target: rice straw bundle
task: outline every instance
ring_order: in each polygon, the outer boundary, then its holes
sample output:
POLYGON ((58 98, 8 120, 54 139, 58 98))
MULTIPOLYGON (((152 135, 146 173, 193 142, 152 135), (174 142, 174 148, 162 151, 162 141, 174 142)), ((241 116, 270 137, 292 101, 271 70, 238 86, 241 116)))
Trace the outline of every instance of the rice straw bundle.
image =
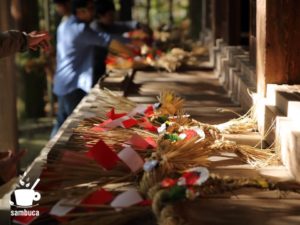
POLYGON ((200 186, 193 186, 197 192, 199 197, 208 197, 211 195, 222 194, 226 192, 231 192, 243 188, 252 188, 268 190, 291 191, 296 193, 300 193, 300 184, 295 182, 278 182, 274 183, 264 178, 233 178, 226 176, 219 176, 215 174, 211 174, 207 181, 200 186))
POLYGON ((101 132, 93 131, 87 128, 80 127, 75 129, 74 130, 74 139, 78 141, 80 141, 80 140, 84 143, 91 146, 97 143, 100 139, 102 140, 108 145, 112 147, 121 146, 121 145, 126 143, 132 136, 135 132, 133 130, 129 129, 116 128, 107 132, 101 132))
POLYGON ((106 144, 112 147, 116 150, 121 150, 123 149, 122 145, 125 144, 129 144, 128 142, 131 137, 135 134, 137 134, 144 138, 149 137, 153 138, 155 141, 158 137, 158 135, 151 132, 149 132, 139 128, 132 128, 128 129, 120 128, 115 128, 106 132, 98 131, 94 131, 89 128, 90 127, 79 126, 79 127, 74 129, 74 134, 73 139, 75 142, 84 143, 87 145, 91 146, 95 144, 99 141, 99 139, 103 140, 106 144))
POLYGON ((190 168, 198 166, 206 166, 209 164, 208 157, 210 156, 211 150, 206 146, 210 146, 210 142, 205 140, 206 139, 199 141, 199 137, 188 140, 181 140, 176 142, 172 142, 168 140, 161 140, 158 147, 157 151, 153 153, 149 160, 158 160, 159 162, 158 167, 148 172, 144 172, 141 180, 139 184, 139 188, 142 193, 147 195, 151 198, 155 192, 158 183, 171 174, 178 173, 182 172, 190 168))
POLYGON ((227 141, 216 141, 213 145, 209 146, 210 150, 211 150, 217 154, 223 152, 234 153, 240 157, 238 158, 244 162, 256 167, 260 167, 274 164, 278 164, 279 160, 277 155, 276 155, 272 149, 261 149, 253 147, 248 145, 244 145, 236 144, 235 142, 227 141))
POLYGON ((180 140, 174 143, 173 143, 168 140, 161 141, 158 148, 155 157, 160 161, 160 165, 162 170, 166 174, 173 172, 181 172, 190 168, 197 166, 207 166, 209 163, 208 158, 211 154, 211 150, 207 147, 211 142, 204 139, 200 141, 198 137, 188 140, 180 140))
MULTIPOLYGON (((120 95, 118 95, 114 93, 107 89, 103 89, 105 90, 101 90, 100 98, 99 96, 96 101, 104 104, 101 104, 102 107, 102 105, 109 109, 114 107, 116 110, 128 112, 135 108, 136 107, 136 103, 120 95)), ((104 111, 106 111, 105 109, 104 111)))
POLYGON ((184 101, 183 99, 175 95, 175 93, 171 91, 163 91, 160 95, 159 99, 158 97, 160 104, 161 102, 161 107, 157 110, 160 115, 174 115, 180 112, 182 112, 184 101))
MULTIPOLYGON (((197 193, 200 198, 206 198, 228 192, 232 192, 244 188, 251 188, 267 190, 292 191, 300 194, 300 185, 296 183, 273 183, 261 178, 255 179, 242 178, 238 178, 222 177, 211 174, 210 178, 206 182, 200 186, 193 186, 193 188, 197 193)), ((167 225, 172 224, 176 225, 178 224, 183 225, 187 224, 182 218, 178 216, 178 212, 176 213, 172 204, 178 200, 177 198, 173 199, 175 195, 174 193, 174 189, 164 189, 161 187, 155 194, 153 201, 152 208, 157 220, 159 225, 167 225)), ((184 198, 180 200, 185 200, 187 196, 181 196, 184 198)), ((246 190, 250 193, 250 189, 246 190)))
POLYGON ((90 186, 75 186, 68 188, 59 190, 38 191, 42 194, 43 198, 39 201, 39 205, 43 207, 48 207, 50 208, 55 204, 62 199, 68 199, 72 200, 77 199, 83 199, 93 192, 97 190, 96 186, 91 184, 90 186))
MULTIPOLYGON (((250 132, 257 131, 257 121, 255 117, 254 116, 254 111, 252 107, 246 114, 242 115, 241 114, 238 118, 230 120, 227 122, 221 124, 215 125, 216 128, 220 130, 221 133, 228 134, 239 134, 246 133, 250 132)), ((224 111, 226 110, 221 110, 224 111)))
POLYGON ((55 159, 55 160, 48 159, 48 164, 45 165, 45 177, 41 180, 40 185, 42 187, 46 187, 47 190, 56 190, 59 186, 60 190, 69 188, 77 185, 81 185, 81 186, 93 184, 99 186, 103 186, 107 184, 110 184, 122 182, 130 182, 134 180, 135 174, 128 174, 128 170, 126 166, 120 163, 112 170, 106 170, 98 164, 93 160, 88 158, 80 153, 70 151, 67 156, 60 160, 55 159))
POLYGON ((106 113, 113 108, 117 111, 125 112, 129 112, 133 110, 137 105, 137 104, 122 96, 114 93, 107 89, 103 89, 105 90, 99 90, 100 92, 97 96, 97 98, 93 100, 93 102, 98 104, 100 109, 102 110, 97 111, 97 116, 103 120, 107 119, 106 118, 106 113))
POLYGON ((139 191, 146 196, 151 199, 153 199, 154 194, 157 192, 158 185, 164 178, 168 176, 169 175, 164 172, 167 172, 163 170, 158 167, 158 168, 148 172, 144 172, 142 178, 139 183, 139 191))

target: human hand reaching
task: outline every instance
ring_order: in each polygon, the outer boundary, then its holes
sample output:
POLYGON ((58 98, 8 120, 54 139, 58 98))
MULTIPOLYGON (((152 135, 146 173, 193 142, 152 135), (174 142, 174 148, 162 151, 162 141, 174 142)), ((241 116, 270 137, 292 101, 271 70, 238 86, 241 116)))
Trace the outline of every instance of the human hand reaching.
POLYGON ((118 55, 126 58, 127 57, 133 57, 134 55, 133 51, 130 48, 116 40, 112 40, 109 46, 109 50, 114 53, 116 53, 118 55))
POLYGON ((27 34, 28 41, 28 45, 30 49, 35 50, 37 50, 38 47, 42 48, 44 51, 48 51, 50 47, 49 40, 50 40, 50 36, 49 36, 48 32, 38 32, 34 31, 32 32, 27 34))
POLYGON ((26 150, 22 150, 17 152, 18 153, 14 153, 10 150, 8 150, 8 151, 0 153, 0 169, 1 167, 0 175, 0 179, 1 177, 3 181, 6 182, 16 175, 16 165, 25 154, 26 152, 26 150))

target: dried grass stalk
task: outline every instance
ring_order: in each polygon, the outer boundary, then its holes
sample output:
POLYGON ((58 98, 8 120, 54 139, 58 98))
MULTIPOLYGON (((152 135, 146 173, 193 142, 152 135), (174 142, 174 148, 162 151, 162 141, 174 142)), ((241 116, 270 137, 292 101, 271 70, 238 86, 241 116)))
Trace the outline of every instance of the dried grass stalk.
POLYGON ((184 101, 183 99, 175 95, 175 93, 171 91, 162 91, 159 98, 159 102, 161 103, 161 107, 157 110, 159 114, 164 115, 174 115, 180 112, 182 112, 184 101))
MULTIPOLYGON (((243 115, 239 115, 239 117, 228 121, 228 122, 223 123, 214 126, 222 133, 227 134, 239 134, 246 133, 250 132, 257 131, 257 120, 254 115, 254 110, 252 107, 247 113, 243 115)), ((223 112, 229 110, 222 110, 223 112)))
POLYGON ((204 139, 200 141, 198 138, 193 138, 189 140, 181 140, 173 143, 168 140, 164 140, 160 142, 159 147, 155 156, 160 160, 162 169, 165 170, 164 174, 168 174, 171 172, 181 172, 187 169, 198 166, 208 166, 209 163, 208 158, 211 154, 211 150, 207 147, 211 142, 204 139))
POLYGON ((213 144, 209 148, 216 153, 226 152, 233 153, 234 153, 239 156, 239 160, 240 159, 244 162, 256 167, 262 167, 264 166, 278 164, 278 157, 274 152, 272 149, 261 149, 257 148, 247 145, 240 145, 230 141, 217 141, 213 144))

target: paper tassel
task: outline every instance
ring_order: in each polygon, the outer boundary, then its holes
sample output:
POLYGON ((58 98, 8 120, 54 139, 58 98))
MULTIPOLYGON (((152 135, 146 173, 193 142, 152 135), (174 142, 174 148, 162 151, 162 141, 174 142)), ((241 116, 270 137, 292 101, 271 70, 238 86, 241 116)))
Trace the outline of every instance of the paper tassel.
POLYGON ((120 194, 112 201, 110 205, 115 208, 123 208, 132 206, 137 204, 143 202, 143 199, 136 189, 130 189, 120 194))
POLYGON ((144 162, 142 158, 137 153, 137 152, 130 147, 126 147, 118 154, 119 158, 130 168, 132 172, 136 172, 142 168, 144 164, 144 162))
POLYGON ((116 153, 108 146, 101 140, 99 140, 97 144, 94 146, 86 153, 88 157, 92 158, 93 159, 99 164, 103 167, 108 170, 112 169, 117 163, 119 160, 119 159, 116 153))

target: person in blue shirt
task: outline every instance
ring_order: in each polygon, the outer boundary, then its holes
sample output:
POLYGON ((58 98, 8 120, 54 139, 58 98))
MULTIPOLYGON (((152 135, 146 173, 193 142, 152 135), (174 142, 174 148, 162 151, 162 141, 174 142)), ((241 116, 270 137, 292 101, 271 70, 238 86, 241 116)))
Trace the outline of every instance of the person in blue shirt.
POLYGON ((55 9, 58 15, 62 17, 62 20, 60 21, 63 21, 69 17, 71 13, 71 1, 69 0, 53 0, 54 6, 55 4, 55 9))
POLYGON ((109 34, 102 32, 97 32, 91 29, 89 23, 94 19, 94 7, 93 0, 72 0, 71 5, 72 11, 72 15, 70 16, 59 25, 57 33, 57 61, 56 70, 54 78, 54 85, 53 90, 58 99, 58 104, 57 121, 52 131, 51 137, 55 135, 59 128, 81 100, 90 90, 94 83, 93 77, 94 53, 94 47, 99 46, 110 50, 124 56, 132 56, 132 51, 118 41, 112 38, 109 34))
MULTIPOLYGON (((138 24, 137 22, 115 22, 115 8, 114 3, 110 0, 99 0, 95 1, 96 17, 90 25, 92 29, 98 32, 105 32, 110 34, 114 38, 125 44, 130 44, 132 39, 122 37, 122 34, 137 28, 138 24)), ((97 47, 94 52, 94 80, 97 81, 104 73, 105 75, 106 69, 105 60, 108 54, 108 50, 102 47, 97 47)))
MULTIPOLYGON (((110 34, 112 38, 114 38, 125 44, 129 44, 133 47, 137 47, 142 46, 143 42, 139 40, 133 40, 129 38, 124 37, 123 34, 131 31, 145 27, 136 21, 116 21, 115 18, 116 18, 115 13, 116 11, 114 3, 112 0, 96 0, 95 3, 96 15, 95 19, 90 25, 92 29, 98 32, 105 32, 110 34)), ((94 61, 95 62, 94 69, 94 79, 97 80, 104 74, 105 74, 106 70, 105 60, 108 54, 108 51, 102 47, 96 47, 99 49, 95 50, 94 61)))

